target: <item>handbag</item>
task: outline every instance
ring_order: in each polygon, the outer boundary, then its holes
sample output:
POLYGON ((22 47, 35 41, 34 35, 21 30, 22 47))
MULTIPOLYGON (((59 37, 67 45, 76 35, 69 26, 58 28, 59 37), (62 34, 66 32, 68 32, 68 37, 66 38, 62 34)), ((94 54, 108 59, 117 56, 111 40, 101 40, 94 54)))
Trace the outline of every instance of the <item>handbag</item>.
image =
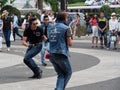
POLYGON ((45 59, 50 59, 50 54, 47 52, 45 55, 45 59))
POLYGON ((117 37, 115 36, 111 36, 111 41, 114 42, 116 41, 117 37))
POLYGON ((13 34, 12 32, 10 35, 10 41, 14 41, 13 34))

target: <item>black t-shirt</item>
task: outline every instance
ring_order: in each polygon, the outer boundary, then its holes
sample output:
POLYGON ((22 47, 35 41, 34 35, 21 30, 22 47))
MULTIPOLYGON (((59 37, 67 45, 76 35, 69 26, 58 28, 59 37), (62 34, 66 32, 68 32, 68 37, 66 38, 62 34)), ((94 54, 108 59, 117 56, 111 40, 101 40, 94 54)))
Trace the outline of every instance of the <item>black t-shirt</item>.
POLYGON ((6 18, 8 19, 3 18, 3 30, 11 30, 11 25, 12 19, 10 18, 6 18))
POLYGON ((98 25, 102 30, 106 25, 107 19, 105 18, 99 18, 98 21, 98 25))
POLYGON ((44 35, 47 36, 47 27, 49 26, 45 26, 44 35))
POLYGON ((91 18, 90 17, 90 16, 86 17, 85 16, 86 25, 89 25, 91 23, 89 22, 91 18))
POLYGON ((29 41, 29 43, 34 44, 41 42, 42 42, 42 40, 43 30, 39 27, 38 26, 36 30, 31 30, 30 27, 28 28, 24 31, 23 37, 24 36, 25 38, 26 36, 29 41))

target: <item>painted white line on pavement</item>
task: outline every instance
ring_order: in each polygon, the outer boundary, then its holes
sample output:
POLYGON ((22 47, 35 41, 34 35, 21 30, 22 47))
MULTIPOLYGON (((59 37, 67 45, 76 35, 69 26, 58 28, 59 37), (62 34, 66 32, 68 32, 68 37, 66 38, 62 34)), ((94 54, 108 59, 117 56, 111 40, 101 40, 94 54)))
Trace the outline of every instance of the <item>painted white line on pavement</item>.
MULTIPOLYGON (((68 85, 68 87, 74 87, 82 85, 96 83, 96 82, 100 82, 112 79, 119 77, 120 77, 120 71, 119 73, 120 66, 120 62, 119 58, 120 58, 119 52, 113 52, 97 50, 83 49, 77 49, 79 48, 75 49, 73 48, 71 49, 70 50, 70 51, 79 53, 91 55, 96 57, 100 59, 100 63, 97 65, 85 70, 74 72, 70 81, 68 85)), ((28 90, 26 89, 33 90, 53 90, 54 86, 55 88, 56 76, 52 77, 43 78, 39 80, 35 80, 20 82, 12 83, 8 84, 4 84, 0 85, 1 90, 9 90, 7 89, 12 90, 28 90), (30 86, 27 86, 28 85, 30 86)), ((78 57, 79 59, 81 58, 79 57, 78 57)))

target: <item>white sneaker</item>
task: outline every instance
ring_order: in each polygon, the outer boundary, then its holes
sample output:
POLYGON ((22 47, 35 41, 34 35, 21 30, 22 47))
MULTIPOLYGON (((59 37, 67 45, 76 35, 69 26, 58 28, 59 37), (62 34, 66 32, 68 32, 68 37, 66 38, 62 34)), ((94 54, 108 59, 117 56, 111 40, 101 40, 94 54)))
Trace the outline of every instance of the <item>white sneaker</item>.
POLYGON ((10 48, 7 48, 7 51, 10 51, 10 48))

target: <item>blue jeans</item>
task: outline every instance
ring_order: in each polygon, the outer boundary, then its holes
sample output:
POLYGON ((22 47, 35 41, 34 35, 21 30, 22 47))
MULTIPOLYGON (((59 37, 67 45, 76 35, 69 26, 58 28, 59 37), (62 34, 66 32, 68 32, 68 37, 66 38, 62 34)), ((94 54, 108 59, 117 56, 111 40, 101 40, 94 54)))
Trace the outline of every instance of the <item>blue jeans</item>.
MULTIPOLYGON (((112 33, 110 31, 108 34, 108 44, 107 48, 110 48, 111 44, 111 39, 112 33)), ((114 48, 116 48, 116 45, 117 41, 115 41, 114 44, 114 48)), ((116 36, 117 38, 117 34, 115 34, 116 36)))
POLYGON ((22 35, 20 35, 18 31, 18 27, 15 27, 13 30, 13 34, 14 40, 15 42, 15 34, 17 34, 22 40, 22 35))
POLYGON ((103 32, 99 31, 100 42, 102 46, 103 44, 103 38, 104 40, 104 44, 107 48, 107 35, 106 30, 103 32))
POLYGON ((38 45, 31 48, 28 48, 25 55, 24 59, 24 63, 32 70, 34 74, 38 74, 41 70, 37 65, 32 58, 38 54, 39 53, 40 53, 42 46, 43 45, 38 45))
POLYGON ((6 43, 6 46, 9 48, 11 44, 10 39, 11 30, 7 30, 3 31, 3 32, 6 43))
POLYGON ((58 78, 57 76, 57 81, 55 90, 65 90, 65 88, 67 84, 71 77, 72 73, 72 71, 70 63, 68 57, 64 56, 66 55, 60 54, 50 54, 50 60, 53 65, 56 72, 57 72, 58 78))
POLYGON ((92 29, 90 24, 88 24, 86 25, 87 33, 88 35, 92 33, 92 29))
POLYGON ((49 53, 49 42, 47 42, 43 41, 42 44, 41 56, 41 60, 42 64, 45 63, 45 52, 47 50, 49 53), (46 50, 45 50, 45 49, 46 49, 46 50))

